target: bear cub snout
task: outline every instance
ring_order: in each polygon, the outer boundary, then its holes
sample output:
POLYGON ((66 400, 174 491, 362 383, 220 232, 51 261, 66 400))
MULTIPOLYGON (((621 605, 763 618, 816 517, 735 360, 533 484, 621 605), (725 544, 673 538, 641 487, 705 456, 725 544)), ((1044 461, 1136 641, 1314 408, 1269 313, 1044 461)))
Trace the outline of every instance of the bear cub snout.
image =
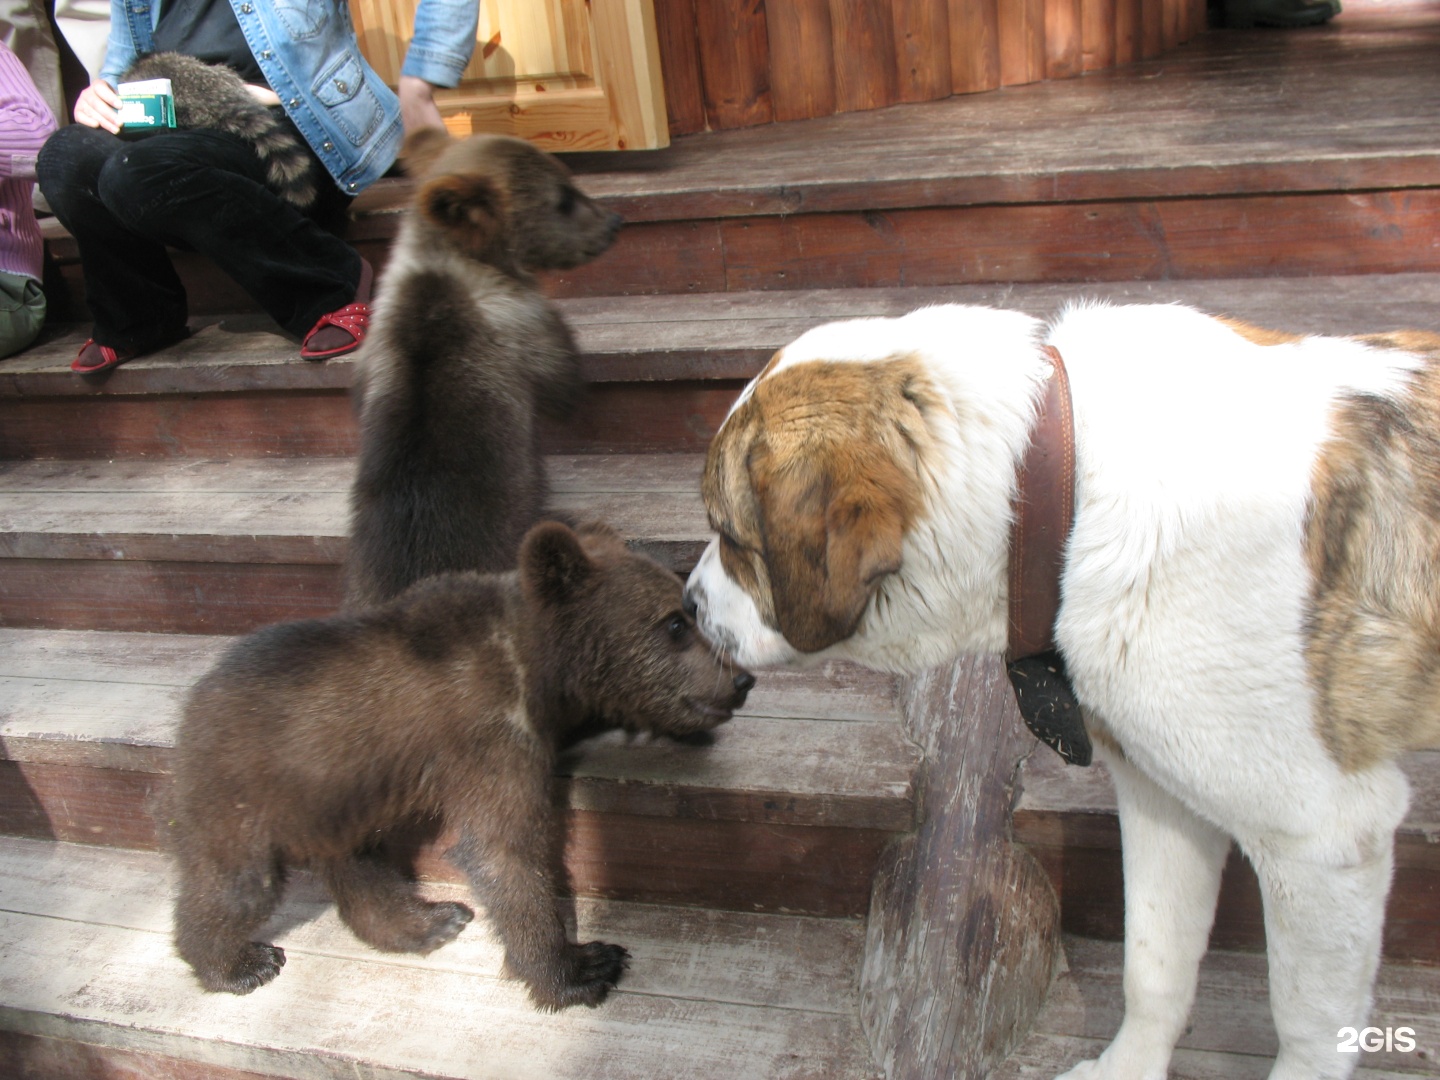
POLYGON ((429 952, 452 940, 473 917, 468 906, 423 900, 391 841, 417 822, 436 823, 457 839, 445 854, 465 875, 504 944, 507 970, 525 982, 534 1004, 545 1009, 599 1004, 621 976, 628 954, 618 944, 569 942, 555 905, 560 821, 551 801, 556 750, 577 733, 612 728, 685 736, 721 725, 744 701, 755 678, 715 652, 683 608, 681 582, 669 569, 634 552, 607 526, 534 526, 522 542, 518 570, 500 574, 450 573, 425 579, 388 604, 361 612, 271 626, 237 641, 192 689, 178 732, 167 836, 179 869, 174 931, 177 949, 208 990, 246 994, 274 978, 285 961, 282 949, 251 939, 275 910, 289 867, 310 866, 327 883, 342 918, 357 936, 379 950, 429 952))

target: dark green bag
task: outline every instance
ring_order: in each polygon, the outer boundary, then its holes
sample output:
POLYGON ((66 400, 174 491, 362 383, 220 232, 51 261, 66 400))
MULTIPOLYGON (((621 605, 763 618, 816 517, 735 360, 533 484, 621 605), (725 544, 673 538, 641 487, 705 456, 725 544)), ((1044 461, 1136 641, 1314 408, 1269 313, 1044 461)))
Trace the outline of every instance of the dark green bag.
POLYGON ((46 299, 39 283, 29 276, 0 271, 0 358, 7 357, 29 346, 38 335, 44 323, 46 311, 46 299))

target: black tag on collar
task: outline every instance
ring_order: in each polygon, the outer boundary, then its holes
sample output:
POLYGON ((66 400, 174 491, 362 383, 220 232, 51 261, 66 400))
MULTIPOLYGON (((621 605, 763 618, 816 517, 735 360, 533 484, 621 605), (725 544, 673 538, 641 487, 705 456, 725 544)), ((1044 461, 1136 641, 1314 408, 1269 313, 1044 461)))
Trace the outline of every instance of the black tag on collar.
POLYGON ((1022 718, 1035 736, 1056 751, 1068 764, 1088 766, 1092 759, 1092 746, 1084 725, 1080 707, 1068 677, 1063 659, 1057 651, 1050 651, 1007 662, 1007 668, 1022 718))

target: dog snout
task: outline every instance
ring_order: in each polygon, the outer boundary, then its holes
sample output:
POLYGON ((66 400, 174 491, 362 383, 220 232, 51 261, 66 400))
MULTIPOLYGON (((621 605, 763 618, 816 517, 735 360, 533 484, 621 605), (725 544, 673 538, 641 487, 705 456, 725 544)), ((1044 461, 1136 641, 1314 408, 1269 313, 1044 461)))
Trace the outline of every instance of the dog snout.
POLYGON ((687 590, 683 597, 682 604, 682 609, 687 616, 693 619, 698 618, 698 604, 692 594, 687 590))

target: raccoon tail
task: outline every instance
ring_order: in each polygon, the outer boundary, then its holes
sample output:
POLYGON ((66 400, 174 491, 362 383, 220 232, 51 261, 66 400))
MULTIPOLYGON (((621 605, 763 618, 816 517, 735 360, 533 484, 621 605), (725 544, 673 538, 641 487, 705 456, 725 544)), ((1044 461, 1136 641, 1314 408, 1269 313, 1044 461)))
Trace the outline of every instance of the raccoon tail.
POLYGON ((251 108, 244 108, 228 118, 226 126, 231 132, 251 143, 257 155, 266 166, 268 187, 284 200, 304 211, 314 203, 317 193, 310 176, 310 155, 299 139, 277 120, 268 108, 257 103, 251 108))

